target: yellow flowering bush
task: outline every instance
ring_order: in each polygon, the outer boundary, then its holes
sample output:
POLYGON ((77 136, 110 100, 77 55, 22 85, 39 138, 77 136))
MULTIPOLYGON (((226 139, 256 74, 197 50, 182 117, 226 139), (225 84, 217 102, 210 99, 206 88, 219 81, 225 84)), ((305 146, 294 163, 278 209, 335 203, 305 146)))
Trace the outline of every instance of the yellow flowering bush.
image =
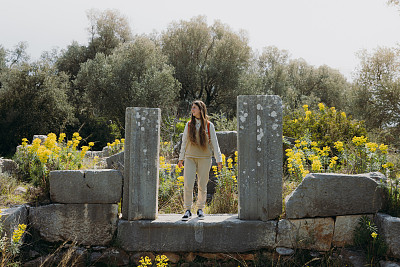
POLYGON ((318 147, 318 142, 310 140, 310 134, 295 141, 293 147, 286 149, 286 164, 288 173, 290 178, 295 180, 300 181, 310 172, 318 173, 319 172, 342 172, 351 174, 378 171, 388 175, 393 171, 394 164, 388 161, 387 156, 387 145, 381 144, 381 145, 371 142, 367 142, 368 138, 361 136, 353 136, 351 143, 346 144, 341 141, 334 142, 332 149, 328 146, 318 147))
POLYGON ((90 141, 88 146, 81 146, 80 151, 78 147, 82 140, 82 138, 78 133, 74 133, 71 140, 65 141, 66 135, 65 133, 61 133, 58 138, 54 133, 49 133, 45 141, 42 143, 41 139, 37 138, 29 146, 27 138, 22 138, 22 143, 14 156, 14 160, 17 162, 19 169, 19 175, 22 180, 32 181, 34 185, 39 185, 48 190, 48 180, 49 172, 53 170, 69 170, 80 169, 84 167, 83 163, 85 155, 91 148, 95 144, 90 141))
POLYGON ((209 211, 211 213, 237 213, 238 207, 238 200, 237 177, 238 170, 237 163, 237 158, 238 154, 236 150, 234 159, 230 158, 226 159, 226 155, 222 154, 222 169, 218 170, 217 166, 212 166, 214 174, 217 178, 216 182, 215 191, 213 198, 210 204, 209 211))
POLYGON ((166 162, 166 158, 163 156, 159 156, 159 195, 158 199, 160 212, 167 213, 177 213, 181 212, 183 204, 183 186, 184 182, 183 171, 183 167, 181 168, 177 165, 173 166, 172 164, 166 162))
POLYGON ((366 136, 367 133, 363 122, 354 120, 344 112, 339 112, 333 107, 326 107, 323 103, 319 103, 318 108, 314 110, 310 106, 305 105, 300 109, 291 112, 287 112, 283 119, 283 135, 293 138, 299 139, 308 134, 309 134, 311 140, 317 141, 320 147, 333 147, 335 141, 340 140, 347 142, 351 140, 355 136, 366 136))
POLYGON ((123 138, 119 139, 115 139, 112 143, 109 142, 107 143, 108 153, 109 156, 116 154, 124 150, 125 139, 123 138))

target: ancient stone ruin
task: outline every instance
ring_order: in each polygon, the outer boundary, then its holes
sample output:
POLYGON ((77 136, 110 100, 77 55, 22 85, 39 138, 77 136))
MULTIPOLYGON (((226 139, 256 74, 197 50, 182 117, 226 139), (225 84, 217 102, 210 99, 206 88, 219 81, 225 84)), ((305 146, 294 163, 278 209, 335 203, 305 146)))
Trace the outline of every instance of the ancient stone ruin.
POLYGON ((43 239, 50 242, 74 240, 81 244, 93 246, 108 245, 115 236, 122 249, 128 252, 141 251, 168 252, 242 252, 264 248, 303 248, 326 252, 334 246, 341 247, 352 244, 353 231, 360 217, 366 215, 375 219, 389 246, 389 255, 400 259, 400 219, 378 213, 382 203, 380 180, 385 178, 381 174, 373 173, 358 175, 326 174, 309 174, 300 185, 285 201, 286 219, 279 219, 282 210, 282 104, 279 96, 238 96, 238 125, 237 138, 239 167, 238 172, 239 203, 238 214, 227 214, 207 215, 205 221, 199 221, 196 217, 188 222, 181 222, 181 214, 158 214, 158 160, 160 133, 160 109, 127 108, 126 115, 125 151, 123 173, 115 170, 53 171, 50 177, 50 192, 53 205, 29 208, 29 222, 40 234, 43 239), (118 217, 118 202, 122 197, 122 218, 118 217))

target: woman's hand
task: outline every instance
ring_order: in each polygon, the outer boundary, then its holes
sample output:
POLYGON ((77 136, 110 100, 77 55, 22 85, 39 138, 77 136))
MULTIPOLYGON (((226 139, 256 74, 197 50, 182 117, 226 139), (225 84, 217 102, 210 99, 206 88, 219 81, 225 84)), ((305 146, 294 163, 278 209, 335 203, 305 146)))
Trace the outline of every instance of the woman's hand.
POLYGON ((218 165, 218 170, 221 170, 222 168, 222 162, 219 162, 218 165))
POLYGON ((178 165, 179 168, 182 168, 183 166, 183 160, 179 160, 178 165))

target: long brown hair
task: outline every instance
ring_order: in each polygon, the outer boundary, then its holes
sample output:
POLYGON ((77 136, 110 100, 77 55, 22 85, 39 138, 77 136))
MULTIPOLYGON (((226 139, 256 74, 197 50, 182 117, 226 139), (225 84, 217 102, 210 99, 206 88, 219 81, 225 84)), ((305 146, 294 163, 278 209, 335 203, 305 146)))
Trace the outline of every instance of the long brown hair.
POLYGON ((206 149, 208 141, 207 142, 206 127, 208 122, 207 109, 205 103, 200 100, 197 100, 193 101, 192 105, 196 105, 200 110, 200 121, 201 123, 199 131, 200 140, 200 144, 197 143, 196 136, 196 119, 192 113, 191 118, 189 125, 189 139, 191 143, 196 145, 200 145, 201 148, 206 149))

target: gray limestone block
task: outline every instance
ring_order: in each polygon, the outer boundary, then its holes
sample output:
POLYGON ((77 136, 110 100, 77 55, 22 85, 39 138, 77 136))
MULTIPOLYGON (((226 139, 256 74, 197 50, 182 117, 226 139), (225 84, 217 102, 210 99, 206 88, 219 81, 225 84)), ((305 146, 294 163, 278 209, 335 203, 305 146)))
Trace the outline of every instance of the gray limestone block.
POLYGON ((114 169, 118 170, 122 173, 124 173, 124 151, 118 153, 106 158, 107 168, 108 169, 114 169))
POLYGON ((74 170, 54 171, 50 172, 49 182, 50 180, 50 197, 53 202, 62 203, 69 203, 82 204, 86 203, 99 204, 108 203, 110 204, 119 202, 122 195, 122 187, 123 179, 121 173, 115 170, 101 169, 96 170, 74 170))
POLYGON ((10 208, 5 209, 1 210, 1 216, 0 221, 3 227, 3 236, 6 234, 7 238, 11 238, 14 231, 14 230, 18 229, 18 224, 23 224, 27 225, 28 223, 28 206, 24 205, 21 205, 21 206, 10 208))
POLYGON ((277 241, 277 246, 291 248, 300 248, 321 251, 327 251, 331 248, 334 231, 334 219, 329 217, 330 218, 317 218, 301 219, 291 220, 283 219, 278 222, 277 241))
POLYGON ((17 172, 17 170, 18 166, 16 162, 10 159, 8 159, 0 158, 0 173, 6 173, 13 174, 17 172))
POLYGON ((379 229, 379 233, 383 236, 384 240, 388 247, 388 254, 396 258, 400 259, 400 218, 381 213, 377 213, 374 220, 379 229))
POLYGON ((327 217, 340 215, 369 214, 375 213, 381 208, 383 201, 383 190, 377 181, 367 174, 361 175, 351 175, 327 173, 313 173, 306 176, 296 190, 291 193, 286 199, 286 214, 287 218, 327 217))
POLYGON ((362 216, 366 216, 372 220, 373 218, 373 214, 368 214, 370 215, 353 215, 341 216, 337 216, 335 222, 335 227, 334 234, 332 242, 333 246, 338 247, 342 247, 355 244, 354 243, 354 231, 358 224, 360 219, 362 216))
POLYGON ((204 220, 199 220, 195 217, 187 222, 181 222, 181 215, 173 214, 167 214, 163 215, 159 215, 156 220, 142 220, 132 221, 120 220, 117 232, 117 240, 125 251, 145 251, 168 252, 242 252, 264 248, 273 248, 275 244, 277 221, 247 221, 239 220, 237 215, 207 215, 204 220))
POLYGON ((50 205, 30 208, 29 219, 32 227, 39 232, 40 236, 45 240, 50 242, 67 241, 75 241, 79 244, 95 246, 106 245, 110 243, 117 228, 118 214, 118 204, 52 204, 50 205))
POLYGON ((278 217, 282 212, 282 178, 283 174, 282 161, 283 156, 282 127, 282 102, 279 96, 263 95, 255 96, 237 96, 238 108, 237 107, 238 128, 238 181, 239 203, 238 213, 240 219, 251 220, 269 220, 278 217))

